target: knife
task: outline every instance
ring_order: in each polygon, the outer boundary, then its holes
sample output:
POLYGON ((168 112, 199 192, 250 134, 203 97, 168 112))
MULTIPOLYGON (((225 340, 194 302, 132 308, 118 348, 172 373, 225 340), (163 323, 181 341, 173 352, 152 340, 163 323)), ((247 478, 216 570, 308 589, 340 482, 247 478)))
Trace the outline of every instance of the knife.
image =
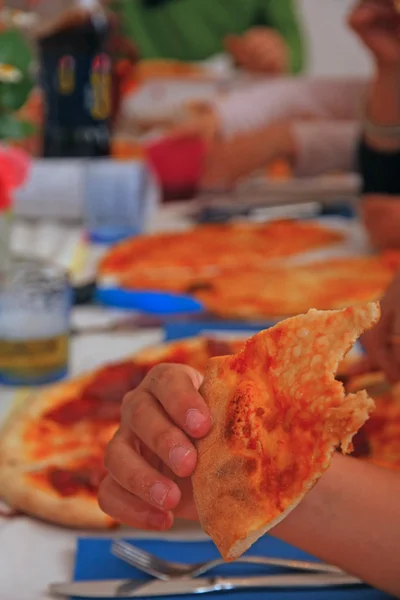
POLYGON ((349 575, 331 574, 283 574, 257 577, 241 577, 237 578, 217 577, 191 579, 177 578, 167 581, 123 580, 88 581, 64 583, 57 583, 49 585, 49 593, 56 596, 73 596, 83 598, 138 598, 165 597, 179 595, 205 594, 215 592, 241 589, 274 588, 307 588, 336 587, 362 585, 362 581, 349 575))

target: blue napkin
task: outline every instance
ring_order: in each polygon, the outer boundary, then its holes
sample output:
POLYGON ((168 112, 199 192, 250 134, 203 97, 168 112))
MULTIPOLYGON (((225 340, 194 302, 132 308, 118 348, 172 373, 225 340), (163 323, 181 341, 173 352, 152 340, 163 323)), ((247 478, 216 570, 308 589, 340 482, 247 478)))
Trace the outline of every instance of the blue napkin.
POLYGON ((245 334, 253 335, 274 325, 272 321, 256 323, 250 323, 242 321, 226 321, 214 320, 206 321, 180 322, 166 323, 164 327, 164 341, 174 341, 180 339, 188 338, 203 334, 222 333, 236 334, 239 336, 245 336, 245 334))
MULTIPOLYGON (((74 577, 75 581, 127 578, 141 578, 148 579, 148 577, 110 554, 111 539, 87 538, 79 538, 78 543, 74 577)), ((367 587, 323 590, 280 590, 231 592, 207 594, 204 598, 233 598, 237 600, 264 600, 268 596, 269 600, 303 600, 384 600, 390 598, 386 594, 367 587)), ((220 555, 212 542, 170 542, 158 540, 139 541, 135 539, 134 544, 167 559, 185 562, 196 562, 214 558, 220 555)), ((247 554, 295 559, 316 560, 291 546, 269 536, 264 536, 251 549, 247 554)), ((264 567, 235 564, 235 563, 216 568, 212 573, 216 575, 256 575, 283 572, 273 568, 268 570, 264 567)), ((183 596, 171 598, 171 600, 181 600, 183 596)))

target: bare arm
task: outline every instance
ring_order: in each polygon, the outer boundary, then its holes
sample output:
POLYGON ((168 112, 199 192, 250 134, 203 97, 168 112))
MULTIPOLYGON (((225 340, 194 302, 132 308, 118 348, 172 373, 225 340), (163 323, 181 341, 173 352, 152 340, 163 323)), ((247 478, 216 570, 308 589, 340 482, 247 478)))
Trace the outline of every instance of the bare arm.
POLYGON ((400 597, 400 473, 377 467, 359 460, 336 455, 329 470, 295 510, 273 531, 274 535, 328 562, 335 564, 372 585, 400 597))
POLYGON ((229 140, 222 140, 210 146, 203 184, 210 186, 232 184, 242 177, 247 176, 258 169, 264 168, 275 159, 283 159, 293 167, 297 176, 313 176, 337 170, 350 172, 354 166, 359 135, 359 124, 355 121, 319 120, 290 120, 271 124, 250 133, 243 133, 229 140))

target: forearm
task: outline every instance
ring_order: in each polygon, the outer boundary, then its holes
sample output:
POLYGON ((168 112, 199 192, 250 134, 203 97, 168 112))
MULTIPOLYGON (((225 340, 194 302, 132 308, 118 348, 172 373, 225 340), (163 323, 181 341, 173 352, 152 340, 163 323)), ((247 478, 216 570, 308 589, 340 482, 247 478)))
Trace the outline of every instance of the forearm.
POLYGON ((273 531, 274 535, 328 562, 338 566, 373 586, 400 597, 400 474, 393 471, 379 468, 362 461, 335 455, 332 466, 296 509, 278 526, 273 531))

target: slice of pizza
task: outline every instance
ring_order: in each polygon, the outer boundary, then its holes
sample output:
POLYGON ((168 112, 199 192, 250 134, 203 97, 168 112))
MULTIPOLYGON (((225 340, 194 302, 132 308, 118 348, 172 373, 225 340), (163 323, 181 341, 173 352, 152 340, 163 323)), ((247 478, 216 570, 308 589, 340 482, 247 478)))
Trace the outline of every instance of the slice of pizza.
POLYGON ((101 454, 95 453, 89 456, 71 456, 53 460, 39 467, 30 467, 0 466, 0 488, 1 496, 8 505, 18 511, 61 525, 76 528, 103 529, 114 526, 116 523, 102 512, 97 503, 97 495, 99 486, 106 473, 103 463, 103 458, 101 454))
POLYGON ((226 560, 236 559, 262 535, 276 525, 296 506, 329 466, 335 449, 340 446, 344 453, 352 451, 352 438, 368 418, 375 405, 365 391, 345 396, 343 384, 334 377, 340 361, 353 345, 360 334, 378 321, 380 314, 379 303, 372 303, 338 311, 310 311, 306 314, 288 319, 250 339, 243 350, 234 356, 210 359, 201 392, 211 411, 214 425, 209 435, 198 443, 198 464, 193 477, 194 496, 202 526, 213 539, 226 560))

